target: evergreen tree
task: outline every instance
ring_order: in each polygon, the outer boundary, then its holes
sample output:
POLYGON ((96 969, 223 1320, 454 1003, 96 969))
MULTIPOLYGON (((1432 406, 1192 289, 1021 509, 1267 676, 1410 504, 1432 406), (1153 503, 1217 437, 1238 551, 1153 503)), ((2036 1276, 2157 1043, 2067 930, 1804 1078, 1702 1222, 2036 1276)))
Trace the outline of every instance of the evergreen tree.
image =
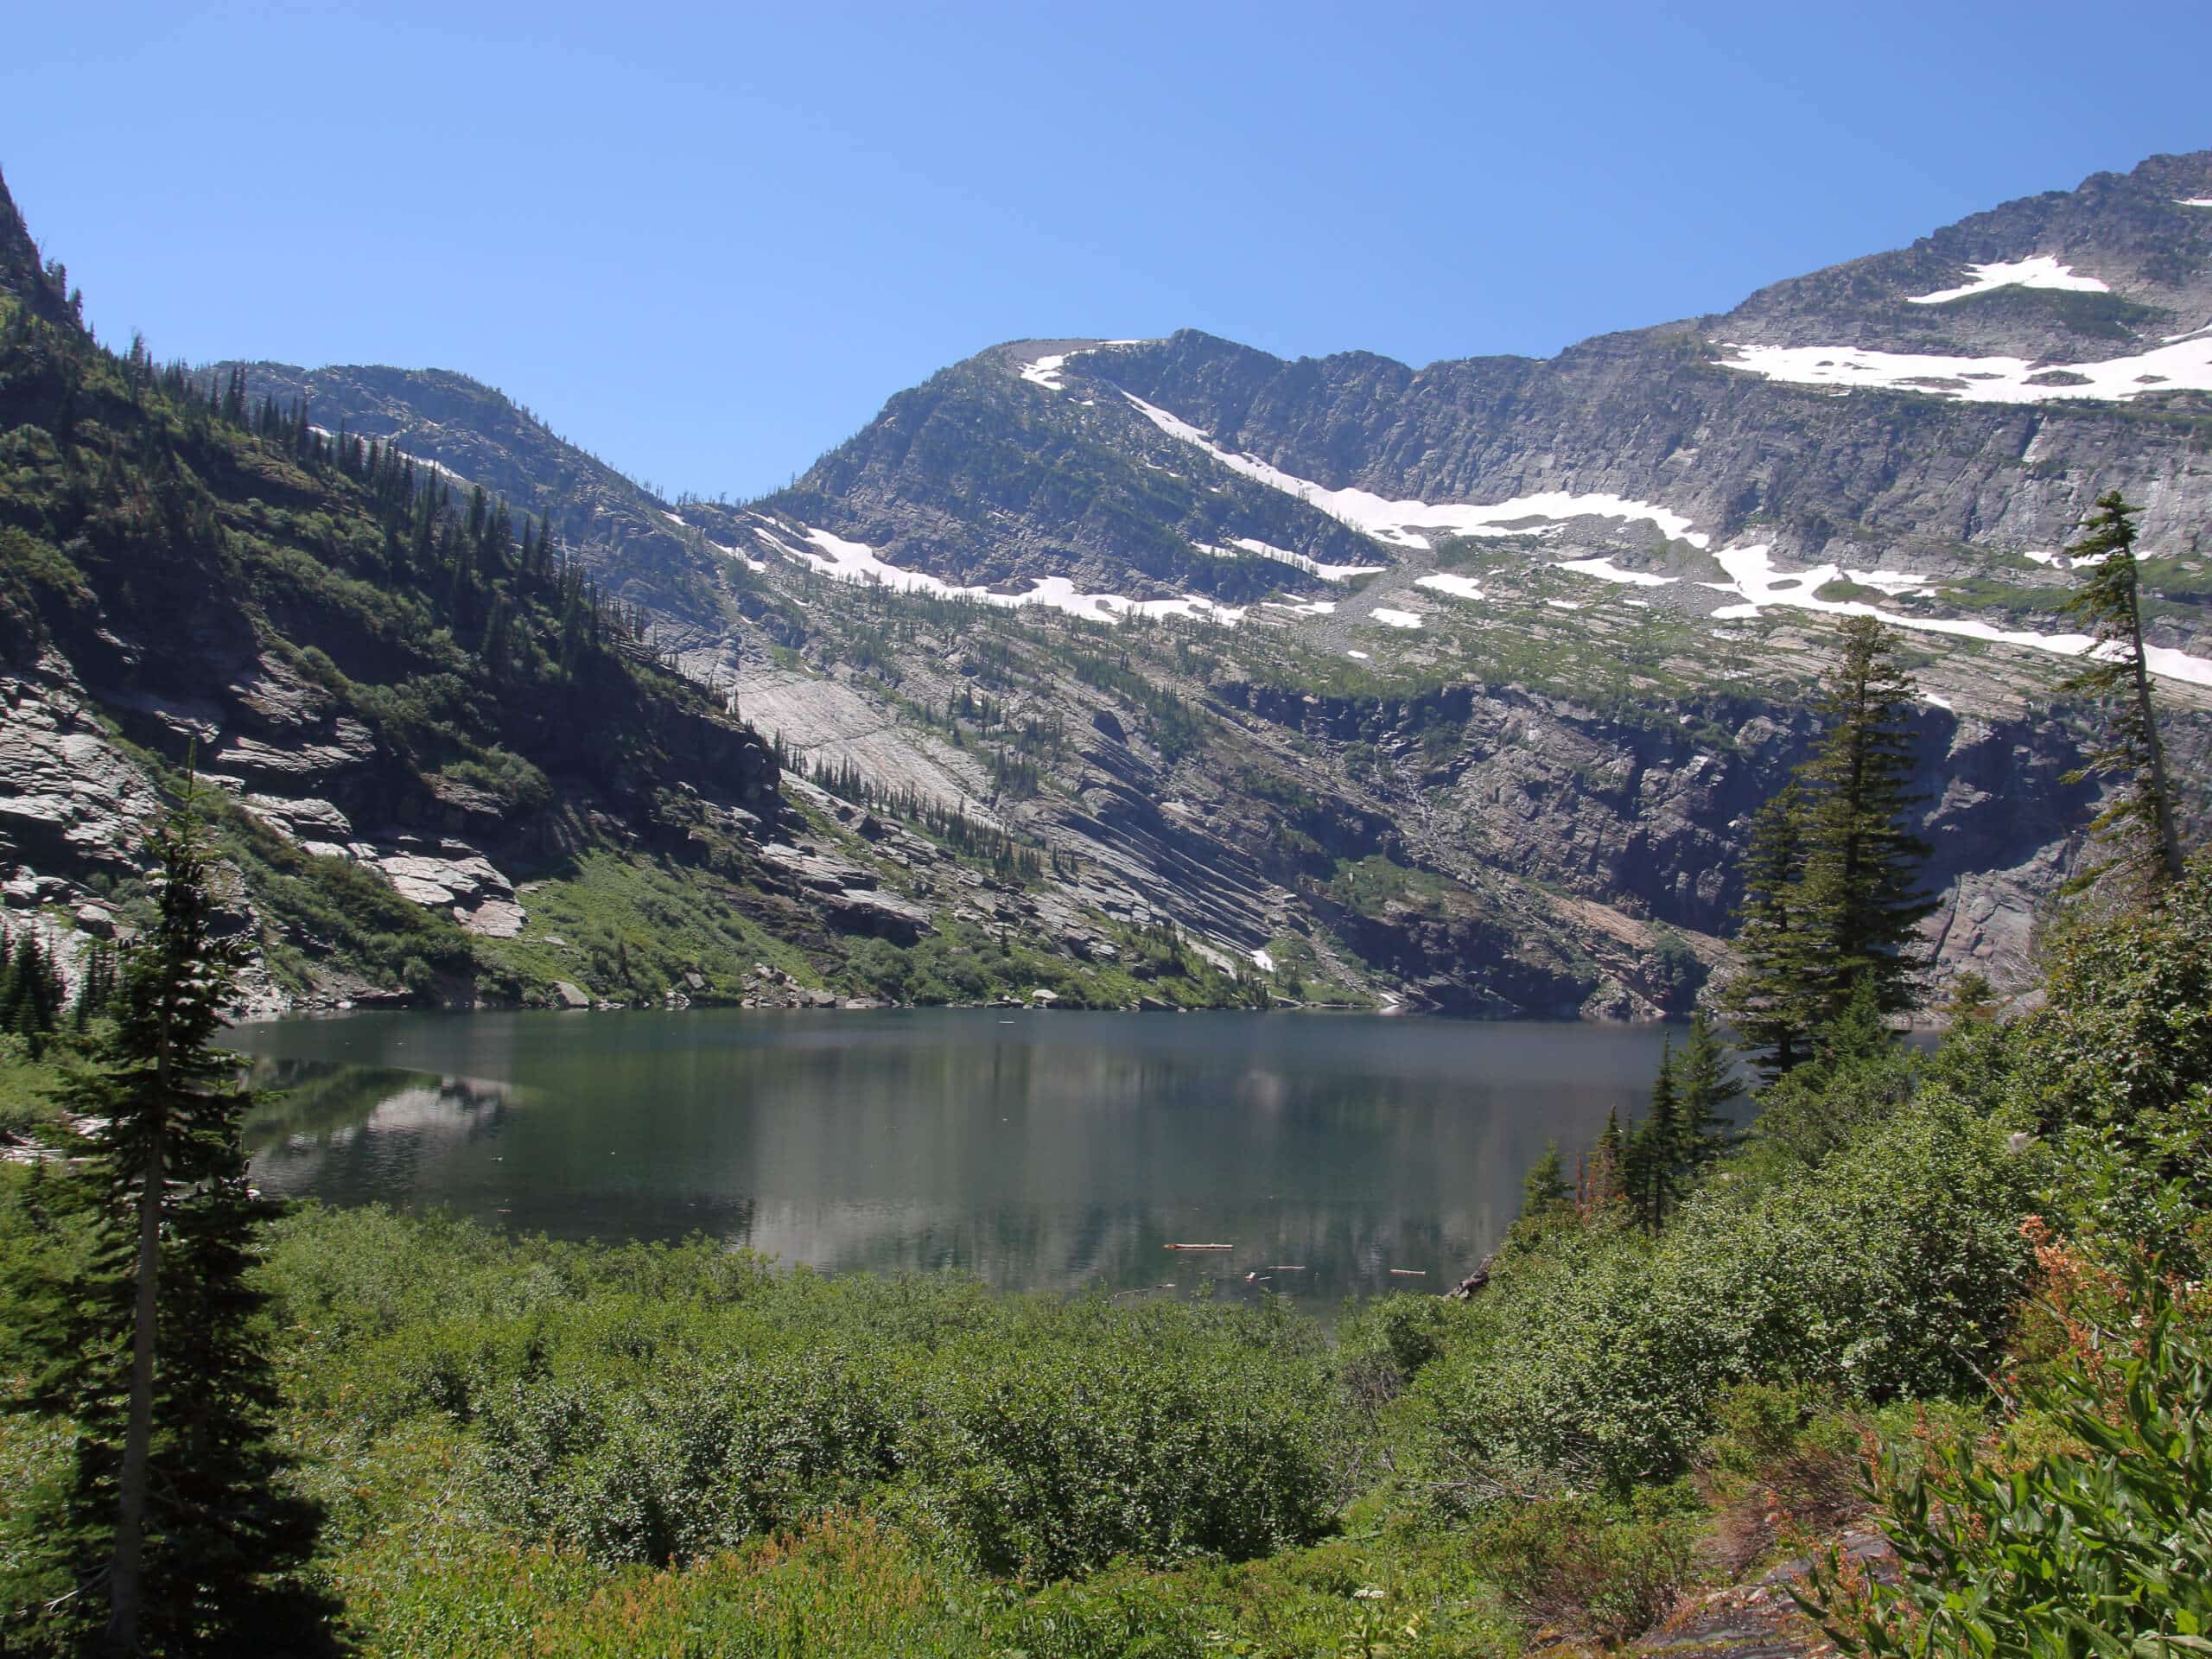
POLYGON ((1743 966, 1722 994, 1722 1007, 1768 1080, 1783 1075, 1809 1057, 1816 1033, 1840 1016, 1862 978, 1867 981, 1884 1014, 1909 1009, 1920 1000, 1915 929, 1935 904, 1922 890, 1919 866, 1929 849, 1902 822, 1916 798, 1910 793, 1911 678, 1896 664, 1891 637, 1873 617, 1850 617, 1839 626, 1842 653, 1820 701, 1826 729, 1816 750, 1755 820, 1747 858, 1738 946, 1743 966))
POLYGON ((1738 946, 1741 967, 1721 991, 1721 1006, 1745 1050, 1755 1055, 1758 1069, 1769 1078, 1783 1075, 1808 1057, 1815 1009, 1811 982, 1817 955, 1802 892, 1807 855, 1807 799, 1802 785, 1794 778, 1762 807, 1752 823, 1745 864, 1745 896, 1740 907, 1738 946))
POLYGON ((1524 1177, 1524 1200, 1520 1214, 1524 1218, 1541 1217, 1567 1200, 1569 1195, 1566 1185, 1560 1150, 1556 1139, 1548 1140, 1545 1152, 1524 1177))
POLYGON ((250 1192, 238 1125, 250 1097, 236 1083, 236 1063, 213 1048, 243 959, 241 944, 213 935, 210 858, 188 803, 151 836, 158 920, 124 956, 112 998, 113 1031, 65 1089, 71 1109, 95 1124, 87 1156, 67 1181, 90 1243, 71 1279, 27 1295, 23 1348, 34 1361, 26 1390, 11 1405, 67 1421, 75 1429, 75 1463, 66 1519, 53 1542, 77 1578, 79 1593, 54 1611, 56 1649, 175 1655, 306 1650, 301 1607, 273 1578, 303 1560, 315 1538, 315 1512, 283 1491, 283 1460, 270 1436, 277 1392, 258 1329, 261 1294, 248 1282, 265 1205, 250 1192))
POLYGON ((1630 1138, 1626 1154, 1626 1187, 1639 1222, 1649 1230, 1659 1230, 1678 1194, 1677 1171, 1681 1152, 1677 1067, 1669 1037, 1662 1048, 1662 1059, 1654 1083, 1649 1110, 1630 1138))
POLYGON ((1694 1015, 1687 1041, 1675 1064, 1678 1160, 1682 1169, 1694 1174, 1727 1148, 1732 1138, 1719 1116, 1719 1109, 1743 1090, 1741 1082, 1733 1071, 1726 1049, 1701 1011, 1694 1015))
POLYGON ((1813 962, 1818 1024, 1839 1015, 1862 976, 1871 977, 1880 1008, 1888 1014, 1917 1005, 1917 952, 1911 948, 1917 923, 1933 910, 1936 899, 1923 893, 1920 868, 1930 849, 1900 823, 1906 810, 1918 799, 1909 792, 1912 767, 1909 716, 1916 698, 1913 681, 1895 662, 1893 636, 1873 617, 1853 616, 1839 625, 1843 652, 1820 707, 1827 729, 1803 772, 1815 792, 1804 885, 1807 908, 1821 955, 1813 962))
POLYGON ((2096 642, 2086 660, 2091 664, 2063 683, 2060 691, 2112 700, 2115 704, 2108 740, 2068 782, 2099 774, 2122 778, 2126 785, 2092 824, 2113 850, 2111 857, 2089 868, 2075 885, 2078 890, 2113 872, 2138 887, 2158 887, 2181 880, 2183 862, 2174 801, 2156 724, 2141 621, 2133 516, 2139 512, 2114 492, 2100 498, 2080 540, 2066 549, 2075 567, 2088 572, 2064 608, 2089 624, 2096 642))
POLYGON ((1611 1110, 1597 1143, 1585 1160, 1579 1185, 1578 1204, 1586 1214, 1599 1211, 1621 1201, 1624 1196, 1624 1143, 1617 1110, 1611 1110))
POLYGON ((42 1052, 47 1039, 55 1028, 67 1005, 66 984, 54 957, 35 926, 27 928, 10 943, 0 939, 0 1030, 22 1037, 35 1056, 42 1052))

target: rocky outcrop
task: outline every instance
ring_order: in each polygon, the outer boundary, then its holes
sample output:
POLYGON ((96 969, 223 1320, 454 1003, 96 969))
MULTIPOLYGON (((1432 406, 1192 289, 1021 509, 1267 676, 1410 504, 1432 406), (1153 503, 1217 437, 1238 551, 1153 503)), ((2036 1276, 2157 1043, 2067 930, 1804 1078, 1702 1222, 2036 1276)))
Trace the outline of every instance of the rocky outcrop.
POLYGON ((111 745, 98 713, 64 659, 48 652, 26 671, 0 674, 0 861, 75 878, 105 870, 110 875, 135 873, 142 831, 159 810, 157 798, 143 773, 111 745))

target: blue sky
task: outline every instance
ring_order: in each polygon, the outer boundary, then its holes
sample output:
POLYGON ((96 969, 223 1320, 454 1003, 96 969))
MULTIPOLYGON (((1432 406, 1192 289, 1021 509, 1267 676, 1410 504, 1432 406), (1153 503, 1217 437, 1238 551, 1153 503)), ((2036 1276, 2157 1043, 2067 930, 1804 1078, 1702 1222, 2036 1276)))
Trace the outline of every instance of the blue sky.
POLYGON ((779 485, 866 420, 889 394, 992 342, 1034 335, 1149 336, 1194 326, 1287 355, 1369 348, 1413 362, 1494 352, 1549 353, 1591 334, 1727 308, 1763 283, 1898 244, 1984 206, 2212 141, 2212 6, 2193 3, 1701 7, 1492 4, 75 4, 17 8, 0 34, 0 168, 48 252, 65 259, 105 337, 143 328, 158 354, 453 366, 501 387, 570 438, 669 493, 751 494, 779 485))

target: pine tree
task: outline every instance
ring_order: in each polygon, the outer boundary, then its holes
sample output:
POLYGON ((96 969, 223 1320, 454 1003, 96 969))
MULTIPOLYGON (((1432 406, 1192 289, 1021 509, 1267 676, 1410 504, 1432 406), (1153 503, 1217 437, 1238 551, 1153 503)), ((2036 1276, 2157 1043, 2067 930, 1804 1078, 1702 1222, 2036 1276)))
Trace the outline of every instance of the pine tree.
POLYGON ((2101 774, 2125 779, 2125 786, 2091 825, 2113 850, 2110 857, 2090 867, 2075 884, 2076 891, 2114 873, 2137 888, 2162 887, 2182 878, 2183 861, 2173 798, 2153 709, 2140 613, 2133 516, 2139 512, 2114 491, 2101 498, 2079 540, 2066 550, 2075 568, 2088 573, 2064 608, 2089 624, 2096 641, 2087 659, 2090 664, 2062 683, 2060 691, 2114 701, 2109 738, 2082 768, 2067 776, 2069 784, 2101 774))
POLYGON ((1678 1160, 1681 1168, 1694 1175, 1727 1147, 1732 1139, 1719 1116, 1720 1109, 1742 1091, 1742 1083, 1733 1071, 1726 1049, 1701 1011, 1694 1015, 1688 1039, 1675 1065, 1678 1160))
POLYGON ((1808 1058, 1816 1034, 1840 1014, 1863 978, 1885 1015, 1916 1006, 1920 993, 1915 930, 1935 904, 1922 890, 1919 866, 1929 849, 1902 822, 1916 798, 1910 793, 1912 681, 1896 664, 1891 637, 1873 617, 1850 617, 1839 626, 1843 652, 1820 702, 1827 728, 1816 750, 1757 817, 1751 837, 1738 947, 1743 966, 1722 994, 1722 1007, 1767 1079, 1783 1076, 1808 1058))
POLYGON ((1662 1058, 1654 1083, 1649 1112, 1630 1137, 1625 1156, 1625 1185, 1638 1220, 1648 1230, 1656 1231, 1662 1225, 1678 1192, 1677 1166, 1681 1154, 1679 1096, 1676 1064, 1669 1037, 1662 1047, 1662 1058))
POLYGON ((1566 1185, 1560 1149, 1555 1138, 1548 1141, 1544 1153, 1524 1177, 1524 1200, 1520 1214, 1524 1218, 1541 1217, 1567 1201, 1569 1195, 1566 1185))
POLYGON ((1578 1205, 1586 1215, 1597 1213, 1619 1202, 1626 1196, 1624 1184, 1624 1143, 1617 1110, 1610 1110, 1605 1129, 1584 1161, 1579 1183, 1578 1205))
POLYGON ((214 937, 211 860, 188 804, 152 834, 157 922, 125 955, 111 1003, 115 1028, 65 1090, 72 1110, 94 1123, 88 1155, 66 1180, 92 1243, 71 1279, 26 1297, 25 1347, 38 1361, 15 1406, 69 1421, 77 1437, 67 1516, 52 1541, 77 1577, 80 1593, 55 1611, 62 1645, 126 1654, 305 1650, 299 1604, 271 1580, 304 1559, 315 1535, 315 1512, 283 1491, 283 1461, 270 1434, 277 1391, 257 1326, 261 1294, 248 1281, 265 1205, 249 1191, 238 1122, 251 1097, 236 1084, 236 1063, 213 1048, 243 959, 240 943, 214 937))
POLYGON ((1745 895, 1740 909, 1738 948, 1742 967, 1721 990, 1721 1006, 1745 1049, 1757 1057, 1758 1068, 1769 1079, 1786 1073, 1808 1057, 1815 1013, 1810 982, 1816 955, 1802 889, 1807 857, 1807 800, 1803 786, 1793 778, 1760 810, 1752 824, 1745 865, 1745 895))
POLYGON ((1821 949, 1814 966, 1818 1024, 1839 1015, 1861 976, 1870 976, 1882 1012, 1897 1013, 1917 1005, 1918 952, 1912 949, 1917 923, 1934 909, 1935 899, 1923 892, 1920 867, 1930 849, 1900 822, 1916 798, 1910 791, 1912 762, 1909 715, 1916 699, 1913 681, 1895 662, 1893 636, 1873 617, 1853 616, 1839 625, 1843 652, 1820 707, 1827 728, 1803 773, 1815 791, 1804 888, 1812 931, 1821 949))

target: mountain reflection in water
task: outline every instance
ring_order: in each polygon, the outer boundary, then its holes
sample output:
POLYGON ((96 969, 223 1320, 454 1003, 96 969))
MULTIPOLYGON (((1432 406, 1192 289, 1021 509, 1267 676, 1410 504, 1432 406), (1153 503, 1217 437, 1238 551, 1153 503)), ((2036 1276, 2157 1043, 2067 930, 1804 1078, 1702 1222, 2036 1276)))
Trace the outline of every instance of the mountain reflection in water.
POLYGON ((1445 1289, 1493 1243, 1518 1207, 1522 1174, 1552 1136, 1573 1154, 1615 1109, 1628 1119, 1647 1097, 1663 1033, 1653 1028, 1283 1015, 1004 1014, 982 1010, 790 1015, 731 1011, 585 1016, 373 1014, 243 1027, 233 1046, 257 1054, 256 1084, 285 1091, 248 1123, 256 1179, 270 1191, 333 1201, 447 1209, 518 1230, 573 1237, 673 1237, 696 1230, 823 1269, 966 1269, 1007 1287, 1276 1291, 1313 1304, 1391 1288, 1445 1289), (1170 1252, 1181 1243, 1230 1243, 1228 1252, 1170 1252))

